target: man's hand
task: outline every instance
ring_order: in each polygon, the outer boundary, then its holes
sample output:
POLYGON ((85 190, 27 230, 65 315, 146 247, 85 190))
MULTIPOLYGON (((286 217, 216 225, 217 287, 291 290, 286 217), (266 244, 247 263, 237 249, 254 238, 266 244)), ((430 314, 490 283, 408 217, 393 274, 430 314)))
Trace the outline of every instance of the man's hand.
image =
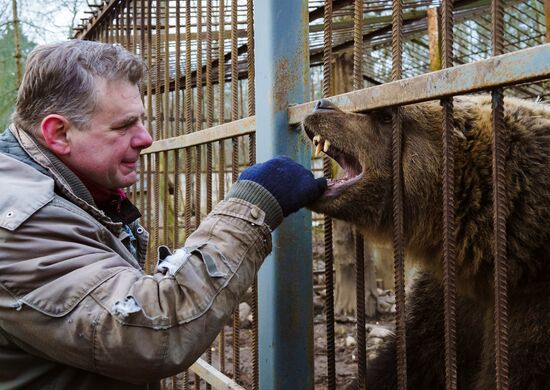
POLYGON ((284 217, 312 203, 322 195, 327 186, 326 178, 315 179, 312 173, 299 164, 284 156, 277 156, 266 162, 254 165, 244 170, 237 181, 231 188, 224 199, 236 198, 244 200, 257 206, 265 212, 265 222, 273 230, 281 223, 284 217))
POLYGON ((327 182, 325 178, 314 179, 312 172, 285 156, 277 156, 263 163, 258 163, 243 171, 238 180, 247 180, 255 182, 261 185, 271 193, 278 202, 282 209, 284 217, 311 203, 321 196, 327 186, 327 182))

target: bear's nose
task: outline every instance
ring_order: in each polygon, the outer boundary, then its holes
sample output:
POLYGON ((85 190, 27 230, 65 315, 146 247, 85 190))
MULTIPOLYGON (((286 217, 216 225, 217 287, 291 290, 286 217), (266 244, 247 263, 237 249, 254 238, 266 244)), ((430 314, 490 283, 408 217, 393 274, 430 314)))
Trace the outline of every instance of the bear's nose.
POLYGON ((328 100, 326 99, 322 99, 318 101, 317 101, 314 106, 314 110, 313 111, 315 112, 319 110, 332 110, 336 109, 336 106, 328 100))

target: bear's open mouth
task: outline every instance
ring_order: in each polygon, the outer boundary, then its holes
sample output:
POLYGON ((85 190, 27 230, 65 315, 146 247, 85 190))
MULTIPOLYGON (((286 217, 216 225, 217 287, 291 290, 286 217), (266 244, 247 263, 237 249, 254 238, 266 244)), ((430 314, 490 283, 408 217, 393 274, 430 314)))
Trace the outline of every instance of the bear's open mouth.
POLYGON ((332 197, 337 195, 359 181, 363 175, 363 169, 360 163, 356 157, 336 147, 329 141, 324 139, 319 135, 312 135, 307 129, 306 132, 311 139, 315 148, 314 153, 315 158, 323 152, 331 158, 335 160, 344 171, 344 176, 338 179, 328 180, 328 187, 324 194, 325 197, 332 197))

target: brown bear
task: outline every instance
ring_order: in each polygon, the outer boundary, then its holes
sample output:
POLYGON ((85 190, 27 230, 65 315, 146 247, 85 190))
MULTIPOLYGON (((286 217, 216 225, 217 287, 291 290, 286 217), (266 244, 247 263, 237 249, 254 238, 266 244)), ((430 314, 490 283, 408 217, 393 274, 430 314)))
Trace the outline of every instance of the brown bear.
MULTIPOLYGON (((541 389, 550 388, 550 107, 513 98, 504 98, 505 177, 508 279, 509 327, 509 380, 511 390, 541 389)), ((457 280, 457 380, 459 389, 495 389, 494 335, 492 165, 492 112, 490 96, 464 96, 454 98, 455 183, 457 280)), ((411 287, 406 302, 407 388, 412 389, 443 389, 445 385, 442 261, 442 109, 438 101, 402 106, 404 207, 404 234, 406 258, 413 259, 421 271, 411 287)), ((355 113, 344 112, 327 100, 321 100, 303 123, 304 131, 317 147, 336 160, 347 173, 344 179, 329 182, 326 192, 311 208, 315 211, 353 223, 363 230, 368 240, 392 240, 392 109, 384 109, 355 113)), ((395 339, 388 341, 374 360, 367 363, 367 389, 396 389, 395 339)))

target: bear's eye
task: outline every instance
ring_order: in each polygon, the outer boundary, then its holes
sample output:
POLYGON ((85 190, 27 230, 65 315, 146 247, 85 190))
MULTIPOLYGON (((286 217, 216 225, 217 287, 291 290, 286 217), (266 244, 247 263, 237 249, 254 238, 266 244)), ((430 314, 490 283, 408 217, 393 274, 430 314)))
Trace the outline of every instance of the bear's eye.
POLYGON ((389 109, 382 109, 384 110, 375 111, 374 114, 375 118, 379 121, 385 124, 391 124, 393 119, 393 110, 389 109))

